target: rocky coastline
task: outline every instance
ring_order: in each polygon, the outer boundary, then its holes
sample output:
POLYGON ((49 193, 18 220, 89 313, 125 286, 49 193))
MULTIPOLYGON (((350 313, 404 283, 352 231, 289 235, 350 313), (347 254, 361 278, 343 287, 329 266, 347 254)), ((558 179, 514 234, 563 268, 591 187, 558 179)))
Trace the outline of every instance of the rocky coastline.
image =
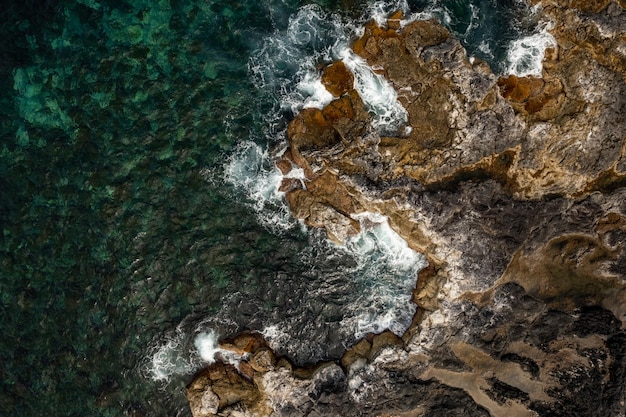
POLYGON ((220 348, 238 353, 239 362, 219 361, 199 373, 186 389, 193 416, 624 416, 626 405, 626 1, 541 0, 541 13, 557 43, 545 52, 542 77, 497 77, 485 62, 468 56, 461 43, 436 21, 404 21, 401 12, 389 16, 386 26, 370 22, 352 49, 393 86, 408 116, 407 125, 382 136, 373 126, 370 112, 354 87, 354 76, 340 60, 323 69, 323 83, 335 99, 323 109, 303 109, 288 126, 289 149, 275 163, 284 174, 301 167, 307 180, 285 179, 281 188, 293 214, 309 226, 325 229, 329 238, 339 244, 359 232, 360 224, 351 216, 366 211, 386 215, 390 225, 413 249, 426 255, 429 266, 420 272, 412 300, 419 306, 411 327, 401 338, 390 332, 365 337, 336 360, 301 369, 276 355, 258 334, 244 334, 221 342, 220 348))

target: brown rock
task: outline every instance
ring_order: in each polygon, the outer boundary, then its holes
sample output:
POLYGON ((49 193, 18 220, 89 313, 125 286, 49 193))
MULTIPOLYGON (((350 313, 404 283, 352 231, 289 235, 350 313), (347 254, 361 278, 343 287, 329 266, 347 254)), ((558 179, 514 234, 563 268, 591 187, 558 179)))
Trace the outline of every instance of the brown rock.
POLYGON ((340 181, 337 176, 326 170, 320 175, 307 183, 307 190, 317 197, 319 200, 323 201, 342 213, 357 213, 360 209, 358 202, 354 199, 344 183, 340 181))
POLYGON ((401 25, 401 21, 404 17, 403 11, 399 10, 389 15, 387 22, 387 27, 390 29, 396 30, 400 29, 401 25))
POLYGON ((353 74, 351 72, 342 61, 337 61, 325 67, 322 76, 322 83, 330 93, 337 97, 342 95, 353 88, 354 78, 353 74))
POLYGON ((280 159, 275 162, 276 166, 281 172, 282 174, 286 174, 290 172, 291 171, 293 167, 291 155, 290 154, 290 158, 286 158, 284 157, 280 159))
POLYGON ((217 415, 219 408, 220 399, 213 391, 210 387, 205 387, 200 391, 193 393, 194 397, 191 397, 188 391, 188 398, 190 402, 191 410, 193 417, 209 417, 217 415))
POLYGON ((356 40, 352 47, 355 53, 362 56, 367 59, 368 58, 377 55, 380 51, 377 44, 377 39, 387 39, 396 38, 399 36, 397 31, 393 29, 387 29, 381 28, 373 19, 365 25, 364 33, 360 38, 356 40))
POLYGON ((400 346, 404 344, 401 338, 396 335, 390 331, 385 331, 381 333, 374 336, 373 339, 370 354, 371 359, 375 358, 380 352, 384 348, 390 346, 400 346))
POLYGON ((309 217, 305 220, 308 225, 319 228, 324 227, 330 240, 340 245, 344 244, 347 238, 357 235, 360 231, 360 227, 358 222, 340 213, 330 206, 319 202, 315 202, 310 206, 309 213, 309 217))
POLYGON ((312 204, 318 201, 313 194, 308 191, 301 189, 295 189, 295 190, 288 192, 285 196, 291 210, 293 217, 306 220, 310 214, 310 208, 312 204))
POLYGON ((530 98, 538 95, 543 90, 544 82, 541 78, 529 77, 518 77, 514 75, 498 79, 498 84, 501 89, 503 97, 516 102, 524 102, 530 98))
MULTIPOLYGON (((322 111, 316 108, 306 108, 299 113, 289 125, 287 132, 287 136, 291 146, 292 152, 296 150, 299 152, 309 149, 316 149, 326 147, 334 144, 339 141, 339 137, 336 132, 329 123, 322 111)), ((294 162, 300 162, 295 160, 294 154, 294 162)))
POLYGON ((296 189, 301 189, 302 185, 301 180, 293 178, 283 178, 280 185, 279 190, 281 192, 289 192, 296 189))
POLYGON ((259 349, 268 346, 262 336, 256 333, 242 333, 231 339, 227 339, 219 344, 220 348, 230 350, 241 355, 248 353, 257 351, 259 349))
POLYGON ((274 368, 276 362, 273 352, 268 348, 264 348, 254 353, 252 357, 249 362, 251 367, 258 372, 266 372, 274 368))
POLYGON ((364 135, 368 127, 370 120, 369 114, 361 98, 355 90, 350 90, 340 98, 332 101, 322 111, 327 122, 331 125, 344 141, 350 142, 359 137, 364 135))
POLYGON ((561 0, 559 3, 563 6, 572 8, 577 9, 581 11, 586 12, 598 13, 605 9, 610 2, 610 0, 561 0))
POLYGON ((411 23, 403 29, 402 36, 409 50, 413 49, 418 50, 428 47, 438 45, 446 41, 450 37, 450 32, 440 24, 440 23, 433 19, 434 20, 418 20, 411 23))
POLYGON ((218 398, 217 405, 220 410, 226 407, 240 402, 248 407, 256 407, 261 398, 258 388, 253 383, 243 376, 231 365, 217 363, 212 365, 195 378, 193 382, 188 386, 186 392, 194 417, 202 417, 214 415, 215 406, 216 404, 215 397, 218 398))
POLYGON ((240 374, 250 380, 253 380, 254 376, 254 372, 255 370, 249 363, 245 361, 241 361, 239 364, 238 369, 240 374))
POLYGON ((552 239, 533 253, 517 252, 502 278, 502 282, 515 282, 523 286, 527 293, 559 308, 572 309, 577 306, 599 304, 608 291, 618 285, 615 277, 600 271, 608 271, 610 267, 602 265, 610 265, 613 258, 613 251, 594 236, 573 234, 561 236, 552 239))
POLYGON ((347 368, 359 359, 363 358, 367 359, 370 355, 370 353, 372 346, 366 339, 362 339, 356 344, 346 351, 346 352, 341 359, 341 365, 347 368))
POLYGON ((313 227, 324 227, 330 238, 339 243, 359 229, 351 214, 366 211, 381 213, 413 249, 426 252, 430 266, 420 273, 412 299, 419 307, 410 329, 400 339, 391 332, 368 336, 342 355, 341 364, 349 370, 347 379, 334 363, 297 369, 283 357, 277 363, 265 345, 247 341, 231 342, 235 349, 252 354, 243 369, 213 367, 200 374, 187 390, 195 417, 216 410, 228 416, 229 405, 248 413, 255 404, 267 405, 259 415, 405 415, 440 414, 442 397, 454 408, 449 415, 624 415, 623 330, 626 326, 625 225, 626 148, 624 106, 626 72, 624 14, 616 2, 545 0, 541 13, 553 20, 557 47, 547 53, 542 78, 512 76, 498 80, 484 62, 470 63, 460 43, 436 22, 414 22, 402 28, 390 17, 387 29, 370 22, 353 48, 391 82, 408 112, 412 133, 401 137, 379 137, 356 90, 341 87, 342 95, 321 111, 308 109, 294 119, 288 130, 293 162, 306 170, 306 189, 291 189, 285 195, 293 214, 313 227), (385 346, 401 346, 390 355, 379 356, 385 346))

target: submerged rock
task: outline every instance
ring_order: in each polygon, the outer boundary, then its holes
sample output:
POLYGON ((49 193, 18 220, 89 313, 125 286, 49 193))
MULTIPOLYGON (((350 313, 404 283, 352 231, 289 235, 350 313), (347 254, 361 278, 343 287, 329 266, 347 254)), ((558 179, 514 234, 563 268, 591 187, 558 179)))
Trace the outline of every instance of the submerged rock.
POLYGON ((304 369, 295 368, 284 358, 276 358, 263 341, 249 345, 240 366, 217 364, 202 372, 187 389, 194 417, 209 415, 310 416, 617 416, 626 414, 626 13, 623 1, 591 1, 545 1, 541 13, 553 22, 551 32, 557 44, 546 52, 542 77, 495 76, 485 62, 468 58, 461 44, 437 21, 403 22, 401 14, 393 14, 384 28, 371 21, 352 48, 391 83, 408 114, 408 127, 394 136, 379 134, 346 66, 339 62, 325 68, 323 82, 336 99, 321 110, 308 108, 295 117, 287 131, 290 149, 277 164, 285 173, 295 166, 302 168, 307 179, 283 184, 292 214, 312 227, 325 227, 329 238, 340 244, 360 230, 354 215, 367 211, 387 215, 391 227, 414 249, 426 254, 430 266, 420 272, 412 299, 419 307, 412 325, 401 339, 390 333, 369 336, 349 349, 340 360, 304 369))

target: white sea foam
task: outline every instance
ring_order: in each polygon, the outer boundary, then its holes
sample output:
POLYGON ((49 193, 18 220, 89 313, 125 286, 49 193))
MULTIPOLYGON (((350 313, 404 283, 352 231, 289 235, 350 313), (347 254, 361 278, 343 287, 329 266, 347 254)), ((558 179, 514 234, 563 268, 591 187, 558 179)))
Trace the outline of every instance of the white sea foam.
POLYGON ((493 59, 494 55, 489 44, 486 40, 482 40, 478 46, 478 50, 486 56, 487 56, 493 59))
MULTIPOLYGON (((406 111, 397 100, 397 94, 390 84, 368 66, 366 62, 351 51, 350 44, 357 35, 357 29, 351 22, 347 22, 336 15, 324 13, 318 6, 310 5, 302 8, 289 22, 288 28, 283 32, 277 32, 269 38, 259 52, 251 59, 249 67, 257 88, 267 91, 278 99, 280 103, 279 110, 289 110, 294 114, 307 107, 321 108, 333 98, 320 82, 319 63, 329 63, 337 59, 342 59, 355 74, 355 86, 373 117, 375 127, 385 133, 396 133, 397 128, 406 123, 407 117, 406 111)), ((373 4, 371 10, 372 16, 379 18, 398 8, 408 10, 407 1, 398 1, 393 5, 378 2, 373 4)))
POLYGON ((315 108, 322 109, 333 100, 333 96, 324 86, 321 81, 321 78, 315 74, 311 73, 306 73, 302 81, 299 82, 296 88, 301 93, 303 97, 306 97, 302 104, 302 108, 315 108))
POLYGON ((359 338, 370 332, 379 333, 387 328, 398 335, 402 335, 410 325, 416 306, 411 301, 411 295, 416 283, 418 273, 427 263, 424 256, 412 250, 404 239, 391 228, 385 216, 375 213, 364 213, 354 216, 360 222, 362 230, 358 235, 348 240, 345 248, 355 256, 358 262, 353 279, 365 290, 356 302, 359 311, 353 316, 344 319, 344 326, 353 329, 355 339, 359 338))
POLYGON ((329 99, 329 94, 321 84, 320 75, 316 69, 316 63, 332 61, 331 50, 334 44, 346 38, 346 30, 341 24, 338 17, 327 15, 315 4, 302 7, 297 14, 291 17, 285 30, 276 32, 266 39, 262 47, 250 60, 249 69, 256 87, 274 97, 280 103, 276 111, 288 110, 295 114, 307 105, 317 107, 329 99))
POLYGON ((264 338, 268 343, 273 350, 277 351, 283 347, 292 343, 293 337, 285 329, 285 325, 282 326, 278 324, 272 324, 265 327, 261 332, 264 338))
POLYGON ((194 339, 194 345, 198 354, 204 363, 204 365, 213 363, 217 360, 235 365, 239 364, 244 355, 237 352, 219 347, 218 342, 218 335, 213 330, 209 330, 197 334, 194 339))
MULTIPOLYGON (((404 17, 400 22, 400 26, 403 27, 414 21, 421 20, 426 20, 436 18, 446 25, 450 24, 452 20, 448 10, 437 1, 431 1, 428 5, 418 12, 412 12, 407 0, 389 0, 385 1, 377 1, 370 3, 368 10, 368 14, 372 20, 373 18, 379 26, 386 26, 389 15, 399 10, 403 13, 404 17)), ((474 7, 472 4, 470 7, 474 7)))
POLYGON ((225 180, 244 192, 248 198, 247 203, 255 213, 259 222, 268 229, 276 233, 280 233, 293 227, 296 223, 292 218, 288 209, 283 200, 282 194, 279 190, 284 175, 275 167, 272 157, 267 149, 251 141, 244 141, 239 144, 224 167, 225 180))
POLYGON ((166 336, 153 347, 147 366, 147 374, 152 380, 167 383, 173 378, 191 375, 203 367, 218 360, 231 364, 238 365, 243 356, 236 352, 219 347, 218 343, 219 335, 211 329, 205 329, 201 323, 194 331, 187 333, 179 326, 176 331, 166 336))
POLYGON ((215 355, 221 350, 218 346, 218 339, 216 335, 212 330, 208 332, 203 332, 197 335, 194 340, 194 344, 200 356, 205 362, 209 363, 213 363, 215 360, 215 355))
POLYGON ((512 41, 507 54, 507 66, 506 73, 518 76, 542 76, 544 54, 547 48, 556 46, 556 40, 548 31, 549 27, 545 26, 541 32, 512 41))
POLYGON ((382 76, 374 72, 364 59, 354 53, 350 47, 346 46, 337 51, 338 57, 342 60, 355 76, 355 88, 373 117, 373 126, 382 134, 398 134, 401 128, 405 126, 408 120, 408 114, 405 108, 399 103, 397 92, 387 80, 382 76))
POLYGON ((358 235, 348 239, 345 246, 338 246, 323 240, 313 240, 310 248, 303 253, 304 261, 320 271, 306 276, 313 282, 306 294, 283 318, 270 320, 262 332, 272 348, 294 356, 298 360, 318 360, 328 354, 325 349, 336 349, 335 345, 329 344, 327 338, 335 339, 349 345, 370 332, 379 333, 388 329, 401 336, 410 325, 417 307, 411 299, 419 271, 426 266, 426 260, 422 255, 409 248, 407 244, 389 225, 386 217, 376 213, 363 213, 353 217, 361 223, 361 231, 358 235), (300 339, 302 334, 311 335, 305 341, 300 339), (325 264, 334 266, 325 269, 325 264))
POLYGON ((376 22, 379 26, 386 26, 388 16, 392 13, 398 10, 402 11, 405 15, 410 9, 407 0, 389 0, 387 1, 376 1, 370 4, 368 8, 368 13, 376 22))
MULTIPOLYGON (((355 87, 372 115, 374 127, 384 134, 397 134, 406 128, 407 112, 398 101, 396 92, 389 82, 372 70, 363 59, 354 54, 349 46, 357 30, 337 15, 324 13, 318 6, 310 5, 301 8, 297 14, 290 18, 286 29, 272 34, 250 61, 249 68, 256 87, 277 100, 278 104, 273 113, 266 116, 268 123, 265 142, 276 145, 277 140, 284 140, 284 130, 276 131, 273 127, 285 111, 295 114, 307 107, 322 108, 334 98, 321 83, 319 63, 328 63, 341 58, 355 75, 355 87)), ((250 141, 244 141, 235 150, 224 168, 226 181, 245 191, 250 203, 260 222, 273 232, 280 233, 295 226, 288 209, 282 201, 283 196, 278 190, 283 178, 294 174, 282 175, 273 165, 273 157, 267 150, 250 141)), ((408 9, 405 1, 398 1, 389 11, 399 8, 408 9)), ((373 6, 373 10, 382 10, 383 2, 373 6)))
POLYGON ((146 370, 149 377, 154 381, 167 382, 174 376, 188 375, 194 371, 196 367, 193 356, 189 355, 185 345, 185 335, 179 326, 174 333, 167 336, 155 346, 152 348, 152 352, 149 356, 146 370))
MULTIPOLYGON (((337 16, 326 14, 315 6, 306 6, 290 19, 287 30, 274 33, 250 62, 250 70, 257 87, 278 101, 277 112, 289 111, 294 114, 306 107, 323 107, 331 97, 320 83, 319 64, 341 59, 355 75, 355 87, 372 115, 374 127, 382 133, 396 133, 406 126, 407 112, 398 101, 396 90, 348 47, 358 32, 337 16)), ((370 212, 355 217, 362 225, 362 232, 341 247, 326 242, 302 255, 313 258, 304 261, 313 267, 336 258, 342 266, 331 274, 332 279, 318 278, 321 285, 309 296, 318 303, 338 297, 342 299, 341 329, 332 328, 347 340, 361 337, 368 332, 378 332, 388 329, 401 335, 411 322, 415 309, 410 297, 417 278, 417 272, 426 264, 423 256, 412 251, 403 239, 392 230, 384 217, 370 212), (354 290, 335 296, 336 285, 345 286, 347 279, 354 290)), ((235 151, 225 168, 225 176, 228 182, 245 191, 260 222, 277 233, 294 224, 278 190, 283 177, 305 179, 302 170, 295 170, 283 176, 272 165, 272 155, 265 149, 251 142, 244 142, 235 151)), ((300 332, 321 332, 319 326, 329 326, 323 319, 303 324, 301 314, 268 322, 263 334, 273 348, 291 347, 291 351, 304 348, 291 329, 298 328, 300 332)), ((275 137, 284 137, 284 133, 268 130, 267 143, 276 143, 275 137)), ((408 11, 406 1, 399 1, 388 13, 399 8, 408 11)), ((310 356, 324 353, 311 346, 310 356)), ((267 120, 277 120, 280 115, 270 115, 267 120)), ((383 10, 381 2, 376 10, 383 10)), ((306 304, 300 307, 306 313, 306 304)))

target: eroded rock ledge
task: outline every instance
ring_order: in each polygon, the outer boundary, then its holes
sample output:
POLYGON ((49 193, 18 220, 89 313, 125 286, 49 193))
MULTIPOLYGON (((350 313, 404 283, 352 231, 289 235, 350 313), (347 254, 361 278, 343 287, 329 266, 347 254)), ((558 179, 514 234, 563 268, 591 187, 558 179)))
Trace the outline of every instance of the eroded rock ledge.
POLYGON ((242 335, 221 345, 243 355, 239 366, 217 363, 198 375, 187 391, 194 417, 218 415, 307 416, 620 416, 626 412, 626 17, 624 1, 544 0, 542 13, 552 21, 557 46, 547 51, 542 78, 497 77, 478 59, 469 60, 461 44, 434 20, 402 24, 401 14, 391 15, 385 28, 371 22, 352 48, 393 85, 409 115, 410 134, 382 138, 371 125, 371 117, 353 85, 353 76, 340 61, 325 68, 323 82, 336 99, 322 110, 304 109, 288 127, 290 148, 276 165, 285 173, 298 166, 304 170, 307 181, 284 181, 283 190, 294 215, 314 227, 324 227, 330 238, 340 243, 360 230, 351 215, 365 211, 382 213, 411 247, 427 255, 430 266, 420 273, 413 299, 419 307, 413 325, 401 339, 389 333, 372 335, 352 347, 340 360, 305 369, 294 368, 286 359, 276 358, 265 342, 256 335, 242 335))

